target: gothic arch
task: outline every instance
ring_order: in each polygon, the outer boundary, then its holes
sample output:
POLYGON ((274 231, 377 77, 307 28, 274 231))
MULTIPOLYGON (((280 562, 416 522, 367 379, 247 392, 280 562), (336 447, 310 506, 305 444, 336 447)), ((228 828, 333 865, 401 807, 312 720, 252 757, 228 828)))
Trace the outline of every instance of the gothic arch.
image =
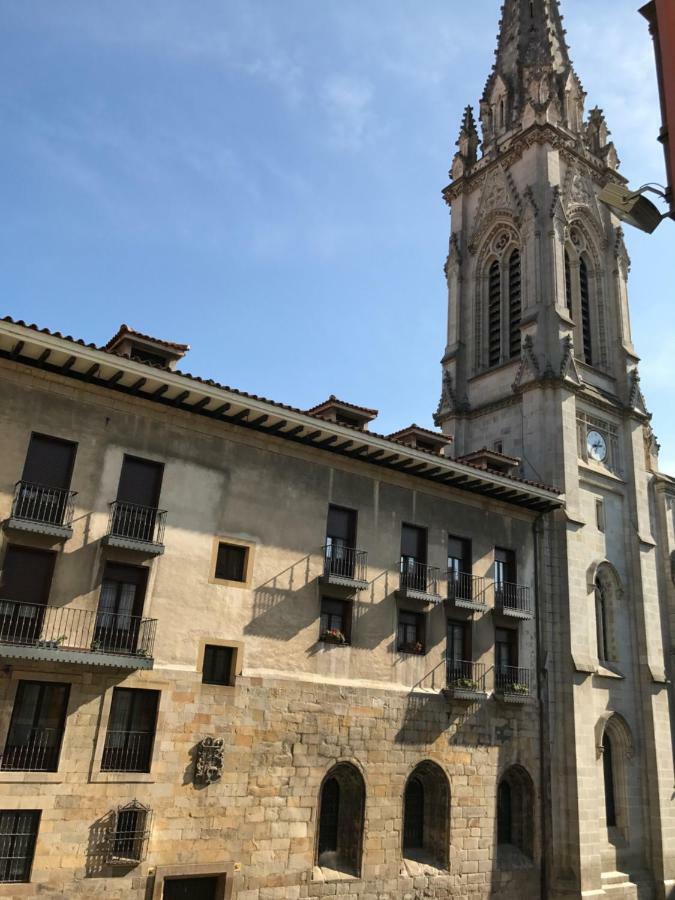
POLYGON ((589 588, 593 593, 595 608, 596 636, 597 640, 597 654, 600 662, 617 661, 620 655, 617 638, 618 622, 622 613, 624 592, 621 579, 615 567, 607 561, 592 564, 588 571, 589 581, 589 588))
POLYGON ((315 860, 318 866, 356 877, 360 877, 363 843, 366 791, 365 781, 359 768, 351 762, 339 762, 331 768, 324 778, 319 793, 315 860))
POLYGON ((522 242, 513 218, 500 212, 482 241, 476 256, 474 275, 476 290, 474 308, 474 367, 476 371, 491 367, 520 356, 519 328, 523 302, 522 289, 522 242), (509 266, 517 251, 519 261, 518 276, 516 280, 509 266), (495 278, 495 263, 499 270, 498 283, 495 278), (515 314, 518 323, 511 322, 515 314), (514 291, 517 291, 517 304, 515 300, 514 291))
POLYGON ((631 816, 631 800, 629 787, 633 779, 631 775, 631 767, 634 756, 634 744, 631 730, 625 719, 618 712, 608 711, 599 718, 595 728, 597 754, 601 770, 600 774, 605 798, 605 821, 610 841, 619 836, 626 841, 630 839, 629 829, 631 816))
POLYGON ((500 865, 505 866, 523 856, 530 860, 534 860, 535 850, 534 843, 535 833, 535 789, 531 776, 525 768, 519 765, 513 765, 504 772, 498 784, 496 816, 498 853, 500 865))
POLYGON ((448 869, 449 861, 450 786, 447 775, 436 762, 425 760, 414 768, 406 781, 403 797, 402 853, 404 858, 416 859, 432 864, 441 869, 448 869))
POLYGON ((569 286, 572 318, 578 330, 575 342, 576 356, 596 367, 607 368, 608 359, 604 280, 601 251, 598 242, 598 235, 587 225, 593 218, 578 209, 570 218, 570 224, 566 230, 565 253, 566 292, 569 286))

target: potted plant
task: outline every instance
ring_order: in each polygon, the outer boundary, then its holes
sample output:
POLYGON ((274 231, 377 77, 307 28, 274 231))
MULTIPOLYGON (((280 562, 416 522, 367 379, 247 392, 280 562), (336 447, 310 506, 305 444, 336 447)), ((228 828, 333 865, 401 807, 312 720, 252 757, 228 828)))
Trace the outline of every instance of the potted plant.
POLYGON ((458 688, 462 690, 471 691, 477 691, 479 686, 477 681, 467 677, 458 679, 453 683, 454 687, 458 688))
POLYGON ((521 695, 527 695, 530 693, 528 684, 522 683, 513 683, 511 686, 511 692, 521 695))
POLYGON ((423 655, 425 651, 424 650, 424 645, 419 641, 415 642, 412 642, 405 644, 400 648, 400 652, 411 654, 423 655))
POLYGON ((333 627, 332 629, 327 629, 323 631, 320 637, 320 641, 327 643, 340 644, 346 644, 346 638, 342 631, 333 627))
POLYGON ((58 649, 62 642, 66 639, 67 635, 62 635, 58 637, 53 639, 41 639, 37 641, 37 646, 41 648, 50 649, 58 649))

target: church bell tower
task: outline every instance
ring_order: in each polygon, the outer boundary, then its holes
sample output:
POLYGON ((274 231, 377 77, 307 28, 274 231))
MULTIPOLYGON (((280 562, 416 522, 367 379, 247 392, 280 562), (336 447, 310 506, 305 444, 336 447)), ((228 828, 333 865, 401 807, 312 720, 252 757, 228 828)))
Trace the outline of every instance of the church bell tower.
POLYGON ((496 57, 476 114, 470 106, 465 111, 445 197, 453 213, 447 265, 448 323, 437 424, 451 437, 458 460, 484 450, 519 459, 523 478, 555 485, 566 495, 565 513, 538 523, 541 711, 547 787, 543 797, 547 897, 675 898, 675 802, 663 583, 658 548, 654 485, 658 477, 658 451, 640 384, 638 360, 631 338, 627 283, 630 264, 620 223, 597 199, 606 183, 625 183, 602 109, 586 110, 586 94, 572 63, 558 0, 505 0, 496 57))

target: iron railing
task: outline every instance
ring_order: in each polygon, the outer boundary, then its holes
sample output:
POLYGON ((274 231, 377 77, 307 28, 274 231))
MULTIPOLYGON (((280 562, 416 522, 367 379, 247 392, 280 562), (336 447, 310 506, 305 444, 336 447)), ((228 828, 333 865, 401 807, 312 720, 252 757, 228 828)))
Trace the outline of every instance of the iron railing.
POLYGON ((449 688, 470 692, 485 693, 485 687, 486 669, 485 664, 471 661, 456 660, 449 658, 447 660, 447 684, 449 688))
POLYGON ((401 590, 415 591, 430 595, 438 595, 439 569, 419 562, 412 557, 402 556, 400 564, 400 586, 401 590))
POLYGON ((509 666, 498 666, 495 670, 495 690, 500 693, 513 696, 528 697, 533 695, 534 687, 534 678, 532 670, 526 668, 522 668, 509 666))
POLYGON ((83 652, 100 652, 148 658, 152 658, 157 620, 99 610, 95 611, 31 604, 10 600, 0 599, 0 643, 33 646, 44 649, 63 650, 83 652))
POLYGON ((367 552, 359 550, 348 548, 336 543, 324 546, 324 577, 334 576, 360 582, 366 580, 367 570, 367 552))
POLYGON ((74 499, 77 492, 32 483, 24 481, 20 481, 16 484, 11 516, 14 519, 51 525, 61 527, 71 527, 74 513, 74 499))
POLYGON ((496 582, 494 587, 495 593, 495 603, 498 610, 509 613, 516 613, 524 615, 532 615, 531 595, 530 588, 527 586, 502 582, 496 582))
POLYGON ((154 740, 154 732, 126 731, 114 730, 107 732, 101 763, 101 770, 109 772, 132 772, 141 773, 150 771, 152 751, 154 740))
POLYGON ((120 501, 115 501, 110 504, 108 535, 115 537, 146 543, 157 544, 163 544, 166 518, 166 511, 151 507, 120 501))
POLYGON ((146 858, 152 819, 152 810, 136 801, 118 808, 113 817, 111 826, 108 832, 108 840, 107 861, 109 865, 132 866, 142 861, 146 858))
POLYGON ((487 583, 487 578, 476 576, 466 573, 457 572, 453 570, 448 570, 447 579, 448 600, 453 601, 461 601, 487 605, 486 599, 487 583))
POLYGON ((38 830, 41 815, 39 811, 23 811, 5 810, 0 812, 0 883, 14 883, 29 882, 38 830))
POLYGON ((0 769, 12 771, 45 772, 57 772, 63 729, 44 728, 18 727, 11 730, 1 758, 0 769))

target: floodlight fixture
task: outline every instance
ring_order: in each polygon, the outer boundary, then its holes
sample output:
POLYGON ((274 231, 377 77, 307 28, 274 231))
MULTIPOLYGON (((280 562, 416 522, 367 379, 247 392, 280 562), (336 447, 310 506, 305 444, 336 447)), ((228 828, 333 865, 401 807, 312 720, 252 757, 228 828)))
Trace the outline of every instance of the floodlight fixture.
POLYGON ((644 185, 634 192, 626 185, 610 183, 601 192, 598 199, 606 205, 623 221, 649 234, 654 232, 662 220, 670 216, 669 212, 662 214, 654 204, 643 195, 648 191, 654 193, 667 200, 665 189, 649 184, 644 185))

